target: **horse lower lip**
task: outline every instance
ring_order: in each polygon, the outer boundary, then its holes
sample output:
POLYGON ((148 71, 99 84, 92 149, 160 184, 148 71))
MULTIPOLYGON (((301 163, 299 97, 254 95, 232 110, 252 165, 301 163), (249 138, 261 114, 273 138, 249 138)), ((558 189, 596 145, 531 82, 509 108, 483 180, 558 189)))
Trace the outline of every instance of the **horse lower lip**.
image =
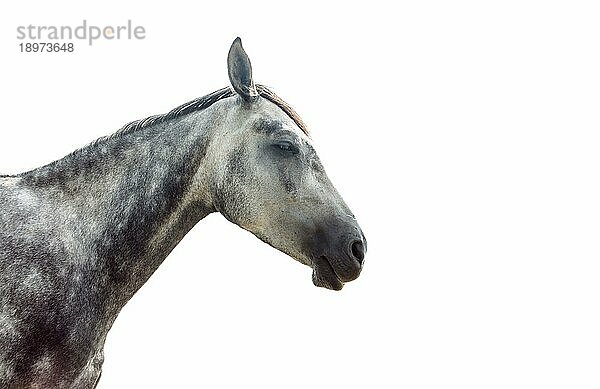
POLYGON ((344 287, 344 282, 339 278, 330 262, 326 257, 322 256, 313 260, 313 283, 317 286, 324 287, 330 289, 336 290, 340 290, 344 287))

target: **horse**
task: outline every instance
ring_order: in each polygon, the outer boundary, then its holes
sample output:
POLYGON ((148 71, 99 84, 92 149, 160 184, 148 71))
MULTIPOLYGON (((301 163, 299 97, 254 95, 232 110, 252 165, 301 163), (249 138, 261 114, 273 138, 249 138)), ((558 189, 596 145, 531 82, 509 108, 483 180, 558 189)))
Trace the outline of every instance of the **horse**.
POLYGON ((219 212, 228 220, 296 260, 312 268, 312 280, 315 286, 337 290, 358 277, 363 267, 367 243, 355 217, 328 178, 312 144, 308 129, 296 112, 268 88, 253 81, 251 63, 238 37, 229 48, 227 63, 230 86, 184 104, 165 114, 131 122, 112 135, 101 138, 57 161, 25 173, 0 176, 0 388, 95 388, 101 376, 105 338, 119 312, 193 226, 210 213, 219 212))

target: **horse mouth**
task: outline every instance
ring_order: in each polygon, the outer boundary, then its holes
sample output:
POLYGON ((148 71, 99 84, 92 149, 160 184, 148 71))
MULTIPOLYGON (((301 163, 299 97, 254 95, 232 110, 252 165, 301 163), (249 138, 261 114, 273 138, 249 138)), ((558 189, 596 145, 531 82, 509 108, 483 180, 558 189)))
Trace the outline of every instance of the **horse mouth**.
POLYGON ((336 273, 329 260, 324 256, 313 259, 313 272, 312 276, 313 284, 318 287, 323 287, 329 289, 338 291, 342 289, 344 285, 340 278, 336 273))

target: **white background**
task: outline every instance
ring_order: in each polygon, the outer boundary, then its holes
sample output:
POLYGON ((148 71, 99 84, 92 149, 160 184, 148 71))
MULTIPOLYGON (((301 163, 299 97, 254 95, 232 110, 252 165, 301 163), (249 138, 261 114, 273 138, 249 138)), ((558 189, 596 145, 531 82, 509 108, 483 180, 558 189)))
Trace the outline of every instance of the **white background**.
POLYGON ((132 120, 159 113, 227 85, 226 56, 231 40, 240 35, 253 63, 255 81, 271 86, 299 112, 312 130, 314 143, 331 178, 357 216, 370 244, 363 276, 337 293, 312 286, 311 271, 214 214, 199 222, 122 312, 108 336, 101 388, 599 388, 600 384, 600 248, 599 121, 600 93, 599 16, 595 2, 561 1, 446 2, 442 1, 341 3, 189 2, 33 2, 5 3, 0 18, 1 84, 0 171, 13 174, 49 163, 132 120), (120 25, 129 19, 147 29, 144 41, 100 41, 90 47, 79 41, 73 54, 20 54, 15 30, 18 25, 79 25, 84 18, 95 25, 120 25))

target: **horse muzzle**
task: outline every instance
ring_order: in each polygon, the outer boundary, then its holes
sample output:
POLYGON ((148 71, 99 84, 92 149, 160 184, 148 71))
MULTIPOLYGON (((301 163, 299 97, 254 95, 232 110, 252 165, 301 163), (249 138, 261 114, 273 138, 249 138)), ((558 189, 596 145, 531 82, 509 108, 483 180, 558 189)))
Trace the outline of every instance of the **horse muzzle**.
POLYGON ((316 242, 317 249, 312 261, 313 272, 312 279, 315 286, 322 287, 334 290, 341 290, 345 283, 352 281, 359 277, 363 267, 366 251, 366 240, 360 229, 357 225, 355 228, 351 228, 351 232, 340 234, 336 228, 333 233, 328 233, 317 237, 316 242), (331 239, 332 235, 338 235, 336 240, 331 239))

